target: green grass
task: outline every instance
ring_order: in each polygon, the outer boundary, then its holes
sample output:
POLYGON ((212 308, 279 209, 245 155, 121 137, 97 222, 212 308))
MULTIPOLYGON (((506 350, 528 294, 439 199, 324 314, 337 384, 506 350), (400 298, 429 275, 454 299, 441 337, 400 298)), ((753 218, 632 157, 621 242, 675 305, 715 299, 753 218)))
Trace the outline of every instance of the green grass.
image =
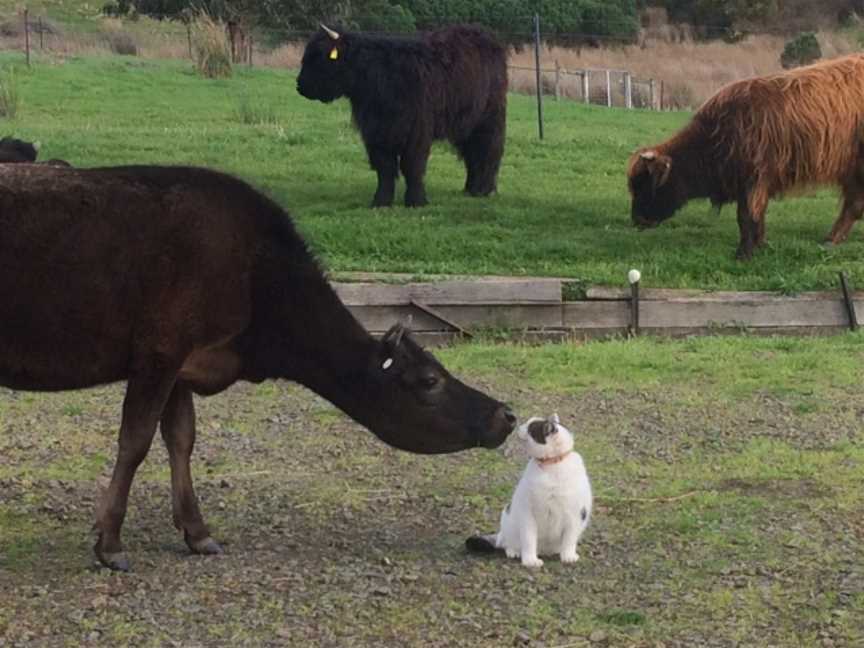
MULTIPOLYGON (((163 62, 122 57, 70 59, 60 64, 40 59, 30 71, 17 68, 22 107, 11 134, 43 143, 42 156, 61 157, 81 166, 136 163, 198 164, 221 168, 246 178, 288 207, 314 248, 331 270, 568 276, 582 286, 589 284, 623 284, 628 268, 640 267, 645 286, 775 290, 787 292, 836 287, 837 270, 847 270, 854 286, 864 285, 864 233, 855 231, 850 242, 830 251, 819 245, 836 216, 837 198, 834 190, 773 202, 768 215, 768 247, 747 264, 733 260, 738 233, 733 208, 714 215, 704 201, 695 202, 657 230, 639 233, 630 225, 625 163, 634 148, 666 138, 687 121, 689 115, 588 107, 574 102, 546 102, 546 138, 537 140, 533 99, 510 95, 507 146, 496 197, 475 200, 461 194, 464 177, 461 163, 444 144, 434 147, 427 178, 431 206, 421 209, 367 209, 376 185, 345 100, 327 106, 301 98, 294 89, 295 77, 291 71, 237 67, 232 80, 204 80, 193 73, 190 62, 163 62)), ((0 55, 0 65, 21 60, 18 54, 0 55)))

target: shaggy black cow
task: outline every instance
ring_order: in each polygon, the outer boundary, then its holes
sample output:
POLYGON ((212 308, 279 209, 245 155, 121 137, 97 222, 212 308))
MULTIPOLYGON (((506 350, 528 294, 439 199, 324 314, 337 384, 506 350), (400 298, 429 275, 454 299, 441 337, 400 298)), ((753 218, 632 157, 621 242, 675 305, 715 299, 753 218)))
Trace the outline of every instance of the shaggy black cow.
POLYGON ((361 133, 371 165, 378 175, 378 186, 372 203, 373 207, 392 205, 399 168, 406 179, 405 205, 421 206, 427 203, 423 180, 432 141, 445 139, 454 144, 468 171, 464 191, 473 196, 487 195, 496 190, 496 180, 504 148, 507 86, 506 50, 488 31, 474 26, 453 26, 415 38, 375 37, 352 33, 341 34, 322 26, 306 46, 297 85, 300 95, 327 103, 344 96, 350 99, 354 121, 361 133))

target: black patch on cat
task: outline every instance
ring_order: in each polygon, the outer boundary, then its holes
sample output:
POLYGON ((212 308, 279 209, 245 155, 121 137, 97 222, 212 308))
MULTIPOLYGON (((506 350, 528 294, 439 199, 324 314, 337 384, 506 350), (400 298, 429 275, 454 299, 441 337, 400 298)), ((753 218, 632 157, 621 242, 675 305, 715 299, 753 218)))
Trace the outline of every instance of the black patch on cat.
POLYGON ((580 511, 581 520, 584 521, 587 519, 588 514, 587 510, 584 506, 580 511))
POLYGON ((541 420, 539 421, 535 421, 529 424, 528 429, 528 433, 535 442, 542 445, 546 443, 546 439, 555 428, 547 421, 541 420))
POLYGON ((490 541, 486 536, 476 535, 466 539, 465 544, 467 551, 471 553, 486 554, 495 553, 503 550, 496 547, 494 543, 490 541))

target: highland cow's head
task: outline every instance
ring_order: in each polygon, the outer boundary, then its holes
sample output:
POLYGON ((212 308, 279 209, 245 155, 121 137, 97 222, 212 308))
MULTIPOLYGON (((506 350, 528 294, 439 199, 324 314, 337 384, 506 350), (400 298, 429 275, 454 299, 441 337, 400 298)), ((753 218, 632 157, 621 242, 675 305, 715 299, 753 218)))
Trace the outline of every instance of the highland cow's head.
POLYGON ((636 152, 631 158, 628 170, 628 185, 632 200, 631 207, 631 217, 634 225, 642 229, 654 227, 672 216, 689 198, 681 173, 677 170, 671 157, 649 149, 636 152))
POLYGON ((305 48, 300 71, 297 81, 297 91, 306 98, 328 103, 345 95, 350 87, 350 71, 346 63, 348 48, 346 38, 341 34, 321 24, 321 29, 312 36, 305 48))

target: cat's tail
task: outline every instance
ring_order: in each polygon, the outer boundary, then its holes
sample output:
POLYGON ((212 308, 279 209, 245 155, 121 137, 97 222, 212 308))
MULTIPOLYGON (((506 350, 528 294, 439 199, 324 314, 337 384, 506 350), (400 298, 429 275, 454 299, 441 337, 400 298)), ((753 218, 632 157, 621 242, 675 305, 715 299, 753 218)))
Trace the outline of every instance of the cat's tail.
POLYGON ((489 554, 504 551, 500 548, 496 544, 497 534, 493 534, 483 535, 474 535, 467 538, 465 544, 467 551, 471 553, 482 554, 489 554))

